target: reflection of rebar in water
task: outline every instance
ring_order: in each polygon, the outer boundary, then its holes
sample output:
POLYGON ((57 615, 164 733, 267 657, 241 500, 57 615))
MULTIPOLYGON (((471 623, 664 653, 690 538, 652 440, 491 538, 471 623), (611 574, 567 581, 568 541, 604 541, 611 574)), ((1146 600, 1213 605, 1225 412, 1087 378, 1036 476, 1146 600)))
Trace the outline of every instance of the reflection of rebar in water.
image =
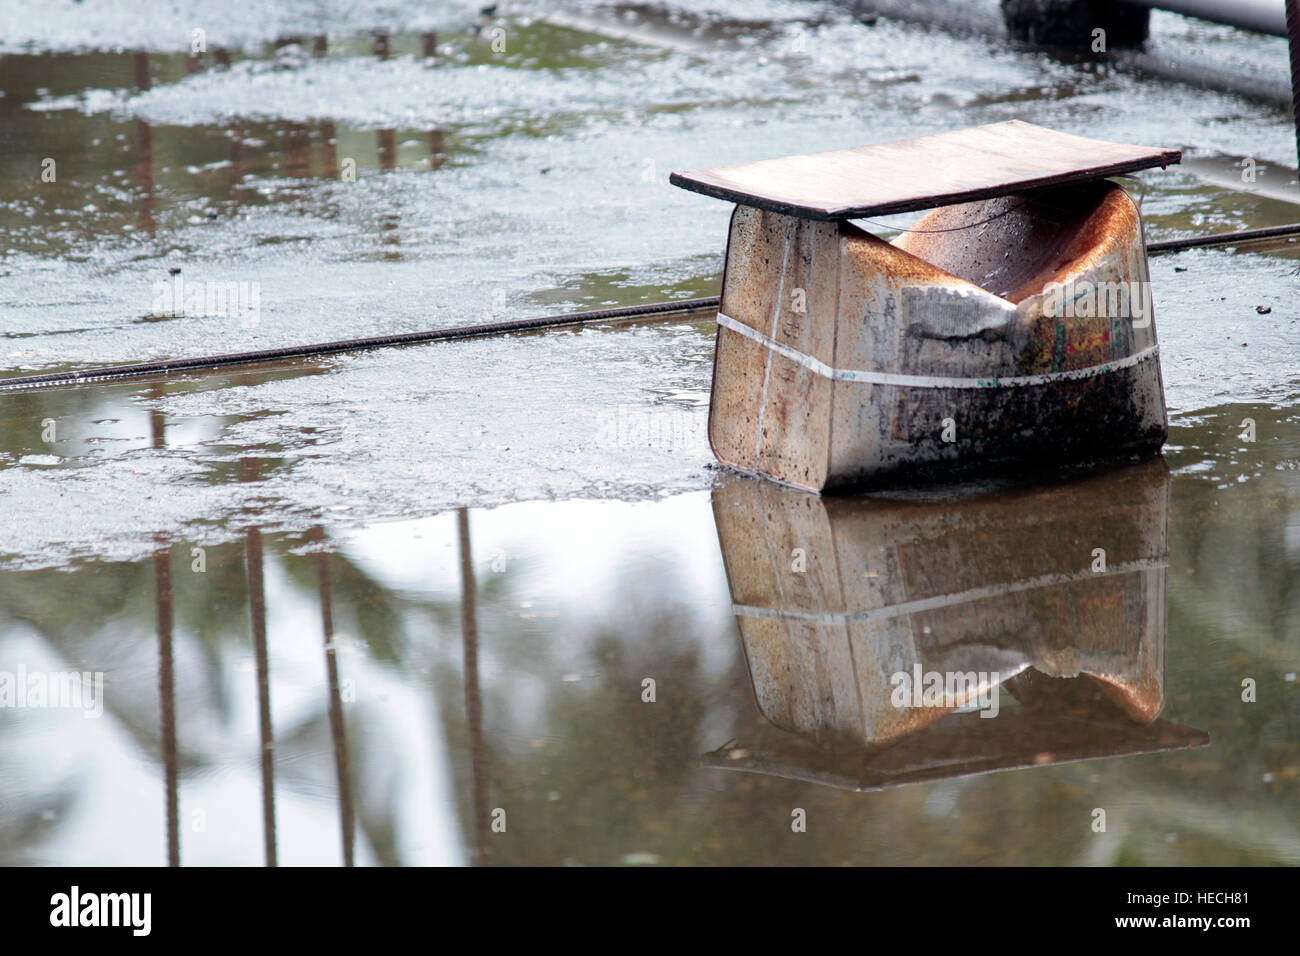
MULTIPOLYGON (((150 408, 151 442, 152 449, 165 449, 165 418, 161 409, 155 406, 150 408)), ((162 383, 156 383, 150 387, 150 397, 156 400, 162 398, 164 393, 162 383)))
MULTIPOLYGON (((334 751, 339 799, 342 848, 344 866, 354 866, 354 814, 352 802, 346 735, 335 648, 333 643, 332 594, 328 552, 318 551, 314 554, 321 613, 329 691, 329 718, 334 751)), ((318 526, 312 530, 312 540, 323 544, 325 540, 324 529, 318 526)))
POLYGON ((172 554, 160 535, 156 540, 159 546, 154 553, 156 628, 158 643, 158 678, 160 709, 161 746, 165 778, 168 866, 180 866, 179 831, 179 795, 177 741, 176 737, 173 644, 173 602, 170 560, 172 554))
POLYGON ((464 507, 457 511, 462 590, 461 615, 464 661, 464 681, 467 728, 471 760, 472 792, 477 858, 478 865, 486 865, 490 862, 488 798, 482 723, 482 707, 478 674, 478 639, 476 605, 476 584, 472 559, 468 512, 464 507))
POLYGON ((141 191, 140 204, 140 228, 147 234, 152 236, 155 232, 156 224, 154 213, 154 198, 153 157, 151 127, 145 121, 137 119, 135 123, 137 146, 137 180, 141 191))
MULTIPOLYGON (((137 119, 135 123, 137 146, 137 180, 141 190, 140 209, 140 226, 145 233, 152 236, 155 232, 156 224, 154 213, 154 192, 152 134, 151 128, 145 120, 137 119)), ((148 53, 139 52, 133 55, 134 81, 136 89, 142 92, 150 89, 150 82, 148 53)))
POLYGON ((444 136, 442 131, 438 129, 429 130, 430 166, 431 169, 437 169, 445 162, 444 151, 444 136))
POLYGON ((332 121, 322 121, 320 125, 320 133, 322 141, 323 163, 323 176, 332 179, 338 179, 339 173, 337 155, 337 137, 335 125, 332 121))
POLYGON ((231 204, 231 211, 232 215, 238 208, 238 189, 243 182, 245 174, 245 130, 242 123, 234 121, 229 128, 229 156, 231 171, 228 188, 227 197, 231 204))
MULTIPOLYGON (((274 795, 274 742, 271 719, 262 540, 259 528, 254 527, 247 530, 245 543, 252 639, 257 679, 259 710, 259 734, 263 796, 263 813, 265 858, 266 866, 277 866, 274 795)), ((256 459, 244 458, 243 463, 245 481, 257 480, 256 459)))
POLYGON ((311 178, 311 132, 307 125, 294 122, 283 122, 280 127, 284 153, 286 171, 294 178, 311 178))
MULTIPOLYGON (((400 224, 400 216, 396 213, 388 213, 380 216, 380 227, 382 235, 382 245, 391 247, 400 245, 400 239, 398 231, 400 224)), ((398 249, 389 248, 384 252, 385 259, 395 261, 403 259, 403 253, 398 249)))
POLYGON ((138 91, 147 91, 151 86, 148 55, 146 52, 136 52, 133 56, 134 84, 138 91))
POLYGON ((377 130, 377 149, 380 167, 384 170, 393 170, 396 166, 396 158, 395 129, 390 128, 377 130))
MULTIPOLYGON (((395 129, 382 129, 377 131, 378 155, 381 169, 392 172, 396 167, 396 158, 395 129)), ((398 229, 400 224, 400 215, 395 212, 385 214, 380 217, 381 243, 386 246, 396 246, 400 244, 398 229)), ((385 251, 385 260, 399 260, 403 258, 402 253, 395 249, 385 251)))
MULTIPOLYGON (((173 652, 173 593, 171 573, 171 554, 165 538, 160 535, 155 538, 157 546, 153 556, 155 579, 155 614, 158 645, 158 674, 161 748, 165 776, 168 865, 179 866, 179 794, 177 745, 175 721, 174 663, 173 652)), ((165 419, 160 409, 152 408, 150 412, 151 444, 156 450, 165 447, 165 419)), ((163 395, 161 382, 151 386, 150 393, 155 400, 163 395)))

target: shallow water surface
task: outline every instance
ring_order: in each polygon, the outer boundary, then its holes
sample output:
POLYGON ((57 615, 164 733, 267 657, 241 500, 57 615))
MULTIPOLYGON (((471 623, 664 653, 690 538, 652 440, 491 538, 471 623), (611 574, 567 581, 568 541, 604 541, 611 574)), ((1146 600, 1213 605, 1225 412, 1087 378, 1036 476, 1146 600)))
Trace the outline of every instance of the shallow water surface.
MULTIPOLYGON (((466 509, 356 528, 321 524, 302 534, 263 534, 254 514, 237 540, 208 547, 159 536, 152 555, 133 560, 78 559, 61 568, 7 572, 0 579, 4 659, 34 671, 102 673, 102 695, 77 708, 2 710, 6 862, 207 863, 1294 863, 1300 862, 1297 672, 1300 462, 1282 451, 1300 437, 1300 419, 1253 408, 1264 449, 1249 452, 1216 417, 1179 427, 1168 457, 1087 474, 924 494, 822 499, 739 476, 718 476, 708 488, 644 503, 585 500, 466 509), (996 720, 971 708, 894 710, 890 675, 915 669, 998 674, 996 720), (1096 807, 1107 811, 1106 833, 1090 829, 1096 807), (1241 701, 1245 679, 1257 687, 1255 704, 1241 701), (801 809, 807 832, 790 830, 801 809)), ((231 477, 257 487, 265 462, 245 457, 231 477)))
MULTIPOLYGON (((1171 434, 1163 459, 959 486, 821 499, 728 474, 714 465, 705 433, 715 326, 708 315, 360 353, 171 379, 0 395, 0 687, 46 688, 0 710, 0 862, 73 864, 1300 863, 1300 433, 1294 243, 1154 256, 1151 266, 1171 434), (890 678, 917 670, 991 675, 983 704, 898 711, 890 678), (47 706, 87 674, 78 706, 47 706)), ((827 3, 637 5, 519 3, 483 24, 473 4, 273 4, 250 0, 241 18, 174 3, 141 5, 171 32, 71 3, 6 14, 0 132, 0 220, 0 350, 8 375, 276 346, 716 293, 728 207, 666 185, 669 170, 906 137, 1013 117, 1102 138, 1182 148, 1196 164, 1141 176, 1150 240, 1295 221, 1294 142, 1285 116, 1268 106, 884 21, 868 28, 827 3), (257 315, 177 314, 156 302, 175 283, 255 283, 257 315), (1259 189, 1235 188, 1246 157, 1262 171, 1259 189), (209 49, 188 54, 193 22, 205 22, 209 49)), ((1160 15, 1158 43, 1286 65, 1282 45, 1160 15)))

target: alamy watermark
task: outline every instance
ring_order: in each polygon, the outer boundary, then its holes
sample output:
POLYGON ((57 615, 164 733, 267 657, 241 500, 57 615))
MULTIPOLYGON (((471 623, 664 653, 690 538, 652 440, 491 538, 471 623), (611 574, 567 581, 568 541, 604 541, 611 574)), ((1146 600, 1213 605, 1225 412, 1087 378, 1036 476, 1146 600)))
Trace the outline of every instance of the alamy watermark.
POLYGON ((1100 317, 1131 319, 1133 328, 1145 328, 1150 325, 1152 314, 1152 302, 1150 284, 1145 281, 1103 281, 1071 280, 1065 283, 1051 282, 1044 289, 1044 315, 1057 318, 1100 317))
POLYGON ((97 718, 103 714, 103 672, 52 671, 30 670, 20 663, 16 672, 0 671, 0 709, 80 709, 86 718, 97 718))
POLYGON ((156 316, 194 316, 239 318, 241 327, 246 329, 256 328, 260 322, 261 287, 259 281, 210 281, 186 280, 179 272, 169 280, 160 280, 153 285, 152 314, 156 316))
POLYGON ((83 928, 118 927, 130 929, 133 935, 138 937, 151 935, 152 894, 147 892, 83 892, 78 885, 72 885, 68 893, 56 893, 50 897, 51 910, 49 920, 51 927, 83 928))
POLYGON ((936 707, 951 709, 964 708, 979 709, 981 718, 997 717, 1000 707, 998 687, 1000 676, 998 672, 923 671, 917 662, 911 672, 897 671, 889 678, 892 686, 891 703, 897 709, 936 707))
POLYGON ((594 440, 602 446, 627 448, 646 447, 665 449, 703 447, 707 442, 707 415, 671 406, 646 407, 619 405, 613 415, 603 414, 593 436, 594 440))

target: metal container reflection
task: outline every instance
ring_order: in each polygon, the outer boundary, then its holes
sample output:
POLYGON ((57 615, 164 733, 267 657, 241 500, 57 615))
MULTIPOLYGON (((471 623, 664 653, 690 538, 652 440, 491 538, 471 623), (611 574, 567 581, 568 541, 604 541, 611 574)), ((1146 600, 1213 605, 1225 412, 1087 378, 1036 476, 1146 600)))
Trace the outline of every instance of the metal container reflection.
POLYGON ((731 477, 716 486, 713 506, 735 613, 758 709, 780 731, 741 746, 732 741, 704 757, 705 766, 768 773, 860 790, 996 770, 1206 745, 1208 734, 1158 719, 1164 704, 1165 597, 1170 476, 1160 459, 1043 487, 937 493, 922 496, 823 498, 761 480, 731 477))

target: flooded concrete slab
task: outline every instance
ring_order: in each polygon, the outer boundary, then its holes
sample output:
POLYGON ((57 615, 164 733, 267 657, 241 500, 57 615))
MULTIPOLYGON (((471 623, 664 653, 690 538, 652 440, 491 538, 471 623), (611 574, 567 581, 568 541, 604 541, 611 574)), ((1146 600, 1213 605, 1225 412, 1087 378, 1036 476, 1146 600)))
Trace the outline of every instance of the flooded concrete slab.
MULTIPOLYGON (((1068 764, 947 726, 875 769, 904 784, 863 796, 810 776, 724 773, 710 759, 816 771, 803 737, 770 722, 756 700, 711 502, 726 486, 705 437, 715 324, 706 316, 379 351, 210 374, 0 396, 0 672, 91 675, 87 707, 0 706, 0 856, 10 863, 563 863, 714 862, 1297 863, 1295 699, 1300 430, 1295 246, 1278 242, 1151 258, 1170 423, 1163 699, 1157 720, 1189 731, 1146 748, 1130 726, 1042 745, 1089 758, 1068 764), (802 843, 786 841, 791 805, 825 816, 802 843), (1113 809, 1111 832, 1093 840, 1085 816, 1100 800, 1113 809), (509 814, 509 839, 484 826, 497 807, 509 814), (1258 703, 1241 704, 1244 678, 1258 682, 1258 703), (958 759, 974 776, 931 772, 958 759)), ((0 178, 0 358, 8 375, 241 350, 717 293, 727 213, 668 186, 669 170, 898 139, 1013 118, 1121 142, 1160 142, 1230 168, 1251 158, 1280 189, 1294 178, 1294 139, 1284 116, 1265 105, 887 22, 868 27, 824 3, 519 4, 481 23, 477 4, 251 4, 217 18, 206 5, 8 4, 0 14, 0 162, 19 173, 0 178), (209 298, 230 283, 258 289, 256 309, 209 298), (205 18, 207 51, 190 55, 193 24, 205 18)), ((1142 176, 1148 240, 1294 221, 1294 206, 1262 192, 1174 170, 1142 176)), ((1157 15, 1152 25, 1161 43, 1274 63, 1278 44, 1157 15)), ((980 573, 1014 583, 1034 576, 992 553, 980 573)), ((990 485, 964 507, 996 510, 1016 492, 990 485)), ((1061 510, 1036 502, 1019 514, 1049 527, 1061 510)), ((931 542, 905 559, 942 566, 944 547, 931 542)), ((851 746, 820 770, 839 773, 863 755, 851 746)), ((863 224, 885 235, 908 221, 863 224)))
MULTIPOLYGON (((342 529, 324 524, 303 534, 244 534, 196 553, 190 542, 159 538, 153 554, 135 561, 83 560, 63 569, 6 572, 0 579, 3 659, 32 673, 102 673, 102 695, 84 706, 3 708, 7 862, 256 863, 438 863, 692 863, 1292 863, 1300 862, 1300 834, 1292 817, 1300 770, 1295 734, 1295 603, 1297 464, 1277 442, 1246 464, 1228 422, 1210 419, 1178 429, 1167 472, 1159 462, 1095 476, 838 505, 773 487, 764 504, 737 496, 736 477, 653 503, 581 501, 521 504, 342 529), (806 548, 808 587, 837 578, 883 610, 857 627, 913 630, 922 652, 1019 672, 1002 691, 998 718, 942 709, 880 753, 827 725, 812 744, 773 708, 772 656, 756 657, 757 626, 786 626, 753 610, 766 599, 740 571, 785 558, 790 543, 806 548), (1077 668, 1131 688, 1140 716, 1062 688, 1091 682, 1077 668), (790 806, 812 814, 807 840, 788 840, 790 806), (1087 830, 1088 813, 1106 805, 1112 825, 1101 840, 1087 830), (809 504, 839 515, 794 536, 809 504), (1108 574, 1090 574, 1096 542, 1111 548, 1108 574), (1241 677, 1257 680, 1260 701, 1243 711, 1241 677), (762 555, 733 533, 741 524, 756 529, 762 555), (485 825, 497 807, 507 811, 506 834, 485 825), (869 799, 841 788, 886 787, 869 799)), ((859 700, 813 641, 795 684, 819 721, 859 700)), ((1258 408, 1258 427, 1295 447, 1300 422, 1258 408)))

